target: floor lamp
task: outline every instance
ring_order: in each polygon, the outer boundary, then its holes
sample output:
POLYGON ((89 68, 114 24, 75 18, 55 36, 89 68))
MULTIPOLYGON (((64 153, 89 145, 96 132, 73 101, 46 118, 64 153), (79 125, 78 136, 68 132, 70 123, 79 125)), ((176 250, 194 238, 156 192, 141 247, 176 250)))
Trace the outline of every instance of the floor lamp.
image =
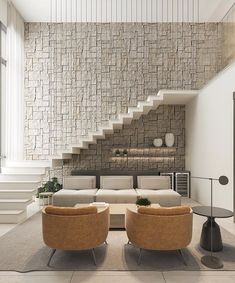
POLYGON ((223 267, 223 263, 222 262, 218 257, 214 256, 213 255, 213 237, 212 226, 213 220, 212 222, 213 210, 213 181, 220 181, 218 182, 222 185, 227 185, 229 181, 227 177, 225 176, 220 176, 219 179, 212 178, 198 177, 190 177, 196 179, 209 180, 210 182, 211 193, 210 202, 210 206, 211 218, 210 216, 211 221, 211 225, 210 244, 211 244, 210 251, 210 255, 206 255, 201 258, 201 260, 202 264, 209 268, 216 269, 222 268, 223 267))

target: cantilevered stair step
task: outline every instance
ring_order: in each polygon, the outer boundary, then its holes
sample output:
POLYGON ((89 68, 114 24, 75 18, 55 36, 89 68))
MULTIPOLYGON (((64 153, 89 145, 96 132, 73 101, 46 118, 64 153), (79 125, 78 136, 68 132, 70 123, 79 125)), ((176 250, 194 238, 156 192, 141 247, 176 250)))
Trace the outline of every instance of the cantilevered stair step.
POLYGON ((5 224, 16 224, 21 222, 25 220, 27 216, 26 210, 2 210, 1 208, 0 213, 0 223, 5 224))
POLYGON ((34 200, 30 199, 0 199, 0 209, 3 210, 22 210, 26 209, 26 207, 34 200))
POLYGON ((28 190, 37 189, 41 184, 41 182, 35 181, 0 181, 0 189, 7 190, 13 189, 14 190, 28 190))
POLYGON ((32 167, 28 166, 30 167, 3 167, 1 168, 2 174, 23 174, 42 175, 46 173, 46 168, 40 167, 32 167))
POLYGON ((0 176, 0 182, 3 181, 36 181, 40 182, 42 179, 44 175, 45 174, 36 174, 26 173, 22 174, 18 173, 13 174, 13 173, 8 174, 4 173, 1 173, 0 176))
POLYGON ((35 194, 36 194, 37 190, 33 189, 29 190, 2 190, 1 188, 0 193, 0 199, 32 199, 35 194))

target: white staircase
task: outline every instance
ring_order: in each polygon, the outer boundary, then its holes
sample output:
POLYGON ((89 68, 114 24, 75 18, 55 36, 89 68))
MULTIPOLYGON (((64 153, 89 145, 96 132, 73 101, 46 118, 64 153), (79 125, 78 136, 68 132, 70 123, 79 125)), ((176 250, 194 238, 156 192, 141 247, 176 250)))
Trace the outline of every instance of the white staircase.
POLYGON ((87 137, 81 138, 77 144, 73 144, 67 149, 61 151, 55 156, 51 156, 49 161, 32 161, 12 162, 8 162, 4 168, 2 168, 2 172, 0 175, 0 223, 17 223, 23 221, 26 217, 26 211, 27 207, 32 201, 37 189, 40 185, 47 168, 60 166, 63 164, 63 160, 71 159, 73 154, 80 154, 81 150, 89 149, 88 148, 90 144, 95 144, 98 140, 105 139, 107 134, 112 134, 115 129, 121 129, 126 124, 130 124, 133 120, 137 120, 143 115, 148 114, 149 111, 155 109, 162 104, 186 104, 198 94, 198 91, 186 90, 160 90, 157 95, 149 96, 146 101, 139 102, 136 107, 129 107, 127 113, 123 113, 118 115, 117 119, 110 120, 106 126, 100 127, 97 131, 89 133, 87 137))
POLYGON ((127 113, 122 113, 118 115, 117 119, 110 120, 107 126, 102 126, 95 132, 90 132, 87 137, 81 138, 78 144, 73 144, 67 149, 63 150, 56 155, 50 157, 51 165, 53 167, 62 166, 63 160, 67 160, 72 159, 72 154, 80 154, 81 150, 88 149, 90 144, 96 144, 99 139, 105 139, 106 134, 112 134, 115 129, 122 129, 123 125, 129 124, 134 120, 139 119, 142 115, 146 115, 151 110, 156 109, 159 105, 164 104, 182 104, 182 105, 186 104, 198 94, 198 91, 192 90, 160 90, 157 95, 152 95, 148 97, 146 101, 142 101, 138 103, 136 107, 129 107, 127 113))
POLYGON ((25 161, 19 162, 7 163, 6 166, 2 168, 2 172, 0 175, 0 223, 17 223, 21 222, 26 219, 27 215, 27 206, 33 202, 33 198, 37 191, 37 189, 41 184, 42 179, 46 172, 47 167, 49 166, 49 162, 25 161))

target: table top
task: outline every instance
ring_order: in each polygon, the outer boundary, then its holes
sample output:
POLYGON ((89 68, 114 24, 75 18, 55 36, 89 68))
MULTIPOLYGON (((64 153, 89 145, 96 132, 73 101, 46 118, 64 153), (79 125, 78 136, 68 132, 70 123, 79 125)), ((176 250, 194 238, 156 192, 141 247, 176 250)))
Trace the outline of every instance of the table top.
MULTIPOLYGON (((128 209, 136 212, 137 210, 137 205, 132 203, 118 203, 110 204, 106 203, 106 205, 102 206, 97 206, 98 212, 100 212, 104 210, 109 205, 110 215, 124 215, 126 214, 126 210, 128 207, 128 209)), ((92 204, 79 204, 81 203, 77 204, 76 203, 75 207, 80 207, 89 206, 92 204)), ((158 204, 151 204, 151 207, 160 207, 160 205, 158 204)), ((93 205, 95 206, 95 202, 93 205)))
MULTIPOLYGON (((222 208, 216 207, 212 207, 212 216, 215 218, 228 218, 233 216, 233 212, 229 210, 222 208)), ((211 216, 211 207, 209 206, 194 206, 196 207, 192 207, 193 213, 197 214, 198 215, 209 217, 211 216)))

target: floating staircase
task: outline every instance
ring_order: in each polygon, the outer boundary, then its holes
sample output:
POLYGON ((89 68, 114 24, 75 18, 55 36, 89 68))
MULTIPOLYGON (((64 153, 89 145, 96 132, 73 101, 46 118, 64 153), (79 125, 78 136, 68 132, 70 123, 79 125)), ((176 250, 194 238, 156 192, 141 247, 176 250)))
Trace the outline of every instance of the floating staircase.
POLYGON ((2 168, 2 172, 0 175, 0 223, 17 223, 23 221, 27 215, 26 211, 27 207, 32 201, 38 187, 40 186, 42 179, 48 168, 60 166, 63 164, 63 160, 70 160, 74 154, 79 155, 82 150, 88 149, 90 144, 96 144, 98 140, 105 139, 107 134, 112 134, 115 129, 122 129, 123 125, 129 124, 134 120, 139 119, 142 115, 146 115, 151 110, 155 109, 162 104, 186 104, 198 94, 198 91, 186 90, 162 90, 157 93, 159 94, 149 96, 146 101, 139 102, 136 107, 129 107, 127 113, 119 114, 117 118, 108 122, 106 126, 101 126, 97 131, 89 133, 87 137, 81 138, 77 144, 73 144, 67 149, 63 150, 54 156, 51 156, 49 161, 32 161, 8 162, 5 167, 2 168))
POLYGON ((44 177, 47 168, 49 168, 49 162, 25 161, 20 162, 15 162, 7 163, 6 167, 1 168, 2 172, 0 175, 0 223, 17 223, 21 222, 25 220, 27 216, 27 206, 33 202, 33 198, 37 192, 37 188, 41 185, 42 178, 44 177))
POLYGON ((123 125, 129 124, 134 120, 139 119, 142 115, 146 115, 150 110, 157 109, 158 106, 162 104, 186 104, 198 94, 198 91, 192 90, 160 90, 157 95, 148 96, 147 100, 139 102, 136 107, 129 107, 127 113, 122 113, 118 115, 117 119, 111 120, 109 122, 106 126, 101 126, 97 131, 88 133, 88 136, 80 139, 78 144, 73 144, 67 149, 61 151, 55 156, 50 157, 51 166, 53 167, 62 166, 63 160, 67 160, 72 159, 72 155, 76 154, 79 155, 81 151, 88 148, 90 144, 96 144, 98 140, 105 139, 107 134, 112 134, 115 129, 122 129, 123 125))

